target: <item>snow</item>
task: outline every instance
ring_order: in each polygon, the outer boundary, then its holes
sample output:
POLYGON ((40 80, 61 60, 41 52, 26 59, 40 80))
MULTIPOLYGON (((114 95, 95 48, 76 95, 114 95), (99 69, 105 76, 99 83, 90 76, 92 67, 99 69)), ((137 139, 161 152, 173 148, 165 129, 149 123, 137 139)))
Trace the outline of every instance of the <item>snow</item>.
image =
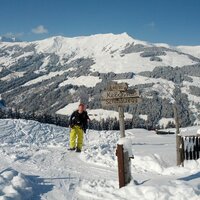
MULTIPOLYGON (((3 64, 1 65, 8 67, 9 69, 9 66, 17 62, 19 59, 24 58, 25 58, 34 54, 34 52, 30 51, 32 52, 26 52, 22 54, 17 57, 12 57, 13 54, 17 52, 14 51, 7 51, 5 52, 9 55, 3 56, 1 56, 0 59, 0 65, 3 64)), ((18 45, 22 47, 26 47, 29 43, 24 42, 16 43, 15 43, 4 42, 0 43, 0 48, 2 48, 2 49, 6 47, 18 45)))
POLYGON ((24 52, 24 53, 17 57, 17 61, 18 60, 22 58, 34 55, 34 52, 24 52))
POLYGON ((123 145, 123 149, 125 153, 127 150, 129 157, 133 157, 134 155, 132 151, 132 139, 127 137, 125 138, 120 138, 117 143, 117 144, 122 145, 123 145))
POLYGON ((174 118, 163 118, 161 119, 160 119, 158 123, 160 126, 160 127, 164 126, 162 127, 166 128, 169 122, 173 122, 175 125, 175 121, 174 118))
POLYGON ((81 57, 85 57, 86 53, 88 55, 92 55, 92 53, 96 54, 100 52, 101 52, 104 47, 108 47, 104 50, 108 50, 111 51, 120 48, 122 48, 122 44, 124 46, 128 43, 136 42, 137 43, 142 43, 146 44, 147 43, 141 41, 135 40, 126 34, 126 33, 114 35, 116 34, 98 34, 89 36, 85 36, 69 38, 60 36, 57 36, 38 41, 32 42, 37 45, 36 50, 37 48, 37 52, 48 53, 55 53, 59 55, 63 55, 66 54, 70 55, 72 51, 73 52, 76 52, 81 57), (112 42, 115 46, 111 46, 112 42))
POLYGON ((131 79, 126 79, 116 80, 116 82, 121 83, 121 82, 125 82, 128 83, 129 86, 135 86, 141 84, 145 84, 150 83, 159 82, 159 79, 156 79, 142 76, 138 75, 136 75, 131 79))
POLYGON ((154 43, 155 46, 159 47, 172 48, 172 46, 168 45, 170 44, 162 43, 154 43))
POLYGON ((50 59, 50 56, 48 56, 44 58, 43 61, 42 65, 40 66, 39 70, 36 70, 35 73, 45 72, 46 71, 46 67, 49 63, 50 59))
POLYGON ((32 195, 32 189, 31 182, 22 174, 11 168, 8 168, 0 172, 0 200, 4 200, 8 199, 13 200, 29 199, 32 195))
POLYGON ((62 87, 70 84, 73 85, 82 86, 91 87, 95 87, 97 83, 100 83, 101 81, 102 80, 98 77, 92 76, 80 76, 78 77, 70 77, 66 80, 59 84, 59 87, 62 87))
POLYGON ((132 53, 121 56, 121 51, 125 48, 127 44, 141 44, 147 46, 159 46, 159 44, 150 44, 146 42, 137 40, 131 37, 128 34, 124 33, 116 35, 112 34, 100 34, 88 36, 80 37, 69 38, 58 36, 49 38, 44 40, 33 42, 36 46, 37 53, 55 53, 60 56, 60 63, 62 63, 65 55, 71 55, 74 51, 76 55, 73 58, 69 59, 68 63, 76 59, 81 58, 94 58, 95 64, 91 67, 91 71, 98 71, 103 73, 112 72, 116 73, 129 72, 133 72, 137 73, 146 70, 151 71, 157 66, 168 66, 170 65, 174 67, 179 66, 181 67, 187 64, 188 65, 196 63, 190 59, 187 55, 181 55, 175 52, 167 52, 167 56, 160 56, 163 60, 162 62, 150 61, 149 58, 140 57, 140 53, 132 53))
MULTIPOLYGON (((126 139, 120 139, 119 131, 97 131, 91 130, 86 132, 83 150, 81 154, 66 151, 69 144, 69 129, 52 125, 38 123, 34 121, 2 119, 0 121, 0 188, 0 199, 9 199, 5 197, 13 195, 10 199, 22 200, 29 199, 63 200, 80 199, 84 200, 97 199, 114 199, 119 200, 123 199, 166 200, 177 200, 185 199, 198 200, 200 193, 200 178, 199 174, 200 164, 200 160, 194 161, 185 161, 185 167, 179 167, 175 166, 176 160, 175 135, 156 135, 153 131, 149 131, 142 129, 136 129, 126 130, 126 139), (115 153, 117 143, 122 143, 132 150, 135 158, 131 160, 132 180, 126 187, 119 189, 118 184, 117 161, 115 153)), ((200 127, 189 127, 181 129, 181 133, 197 133, 200 127)))
MULTIPOLYGON (((88 109, 87 112, 88 110, 88 114, 91 120, 94 119, 98 121, 102 121, 100 120, 103 119, 114 118, 119 119, 119 113, 116 111, 101 109, 88 109)), ((125 113, 124 112, 125 118, 126 119, 132 119, 133 116, 131 115, 133 114, 125 113)))
POLYGON ((72 113, 76 110, 77 110, 80 103, 81 102, 73 102, 75 103, 71 103, 67 105, 61 109, 56 112, 58 114, 64 115, 71 116, 72 113))
POLYGON ((158 84, 162 83, 163 84, 168 84, 167 86, 169 87, 170 84, 170 87, 173 87, 174 83, 171 81, 166 80, 161 78, 152 78, 138 75, 134 75, 134 77, 130 79, 124 79, 116 80, 116 82, 121 83, 121 82, 125 82, 129 84, 129 86, 135 86, 141 84, 146 84, 151 83, 158 84))
MULTIPOLYGON (((101 121, 101 119, 103 119, 114 118, 119 119, 119 115, 117 111, 108 110, 102 109, 87 109, 88 114, 91 120, 96 119, 94 120, 101 121)), ((71 103, 56 112, 58 114, 70 116, 74 110, 75 111, 80 103, 81 102, 74 102, 76 103, 71 103)), ((126 113, 125 114, 125 119, 132 119, 132 114, 126 113)))
POLYGON ((200 58, 200 46, 178 46, 177 49, 182 52, 185 53, 193 55, 195 57, 200 58))
POLYGON ((13 72, 9 74, 8 75, 1 78, 0 79, 2 81, 9 81, 13 79, 23 77, 23 76, 25 72, 13 72))
POLYGON ((200 101, 200 97, 195 95, 191 94, 190 87, 191 86, 199 87, 200 79, 200 77, 190 76, 188 77, 192 78, 192 82, 184 81, 183 81, 181 89, 182 93, 183 93, 187 94, 189 102, 189 107, 192 112, 193 112, 196 119, 194 123, 195 124, 199 124, 200 122, 198 118, 199 113, 200 114, 198 109, 195 104, 198 104, 200 101))
POLYGON ((168 66, 177 67, 175 66, 181 67, 185 65, 191 65, 197 63, 193 61, 186 55, 181 55, 175 52, 167 52, 165 56, 159 56, 162 60, 162 62, 152 61, 150 61, 149 57, 141 57, 140 54, 141 52, 137 53, 133 53, 127 54, 122 57, 121 58, 120 54, 112 55, 115 57, 111 57, 109 54, 104 54, 96 56, 95 59, 95 64, 91 66, 91 71, 98 71, 102 73, 106 73, 110 72, 119 73, 131 72, 138 73, 144 71, 152 71, 155 67, 162 66, 168 66))
POLYGON ((140 114, 139 117, 144 120, 147 121, 148 117, 148 115, 144 115, 140 114))
POLYGON ((71 88, 70 90, 69 88, 69 93, 72 94, 73 94, 77 91, 75 89, 71 88))
MULTIPOLYGON (((59 59, 57 64, 65 65, 77 59, 82 58, 91 58, 96 63, 91 66, 91 71, 98 71, 104 73, 111 72, 118 73, 127 72, 131 72, 138 73, 144 71, 151 71, 157 66, 170 66, 174 67, 178 66, 181 67, 185 65, 190 65, 196 63, 187 56, 174 52, 166 51, 166 56, 159 56, 163 60, 160 62, 154 61, 150 61, 149 57, 141 57, 140 54, 141 52, 126 54, 121 53, 128 45, 133 44, 139 44, 143 45, 147 47, 163 46, 169 48, 171 47, 166 44, 153 44, 143 41, 137 40, 131 37, 126 33, 118 34, 114 34, 110 33, 108 34, 98 34, 89 36, 75 37, 71 38, 59 36, 52 37, 42 40, 30 42, 12 43, 1 43, 0 48, 11 47, 9 46, 18 45, 23 48, 30 45, 35 46, 35 53, 39 54, 43 53, 45 54, 54 53, 58 55, 59 59)), ((15 52, 7 52, 10 54, 7 56, 2 56, 0 59, 0 64, 8 67, 22 57, 26 57, 33 54, 32 50, 31 52, 27 52, 15 58, 12 58, 12 54, 15 52)), ((43 63, 38 71, 44 71, 48 65, 49 61, 48 55, 43 61, 43 63)), ((192 54, 196 51, 191 49, 192 54)), ((196 47, 199 53, 198 47, 196 47)), ((174 50, 175 47, 171 48, 174 50)), ((183 51, 182 49, 179 50, 183 51)))
POLYGON ((183 82, 183 86, 194 86, 199 87, 200 79, 200 77, 190 76, 188 77, 192 78, 192 82, 184 81, 183 82))
POLYGON ((49 145, 53 145, 57 143, 59 143, 61 138, 64 139, 62 136, 66 134, 66 130, 60 127, 52 125, 51 126, 47 124, 41 124, 35 121, 17 120, 4 120, 0 119, 1 130, 3 128, 3 132, 1 132, 1 137, 3 137, 3 140, 1 140, 1 145, 9 145, 18 144, 27 146, 36 146, 49 145), (32 127, 32 129, 29 128, 32 127))
POLYGON ((65 73, 65 71, 59 71, 55 72, 51 72, 48 74, 40 76, 39 77, 29 81, 24 84, 23 86, 27 86, 42 82, 43 81, 50 79, 56 76, 59 76, 65 73))
MULTIPOLYGON (((175 200, 187 199, 198 200, 199 198, 197 193, 196 195, 196 188, 193 188, 189 187, 187 183, 184 183, 180 181, 169 181, 168 184, 162 184, 155 186, 145 186, 141 185, 142 183, 143 182, 140 183, 132 181, 128 186, 123 188, 119 190, 116 185, 119 183, 112 181, 104 181, 106 180, 101 181, 97 180, 97 181, 93 180, 95 181, 90 181, 89 183, 85 182, 82 183, 82 187, 78 194, 82 195, 84 198, 89 200, 93 199, 104 200, 104 199, 109 200, 115 199, 116 200, 127 199, 131 199, 135 200, 139 199, 146 200, 168 200, 166 199, 175 200)), ((144 182, 149 180, 142 180, 144 182)))
POLYGON ((132 79, 128 79, 114 80, 119 83, 124 82, 128 83, 129 87, 134 86, 141 84, 147 84, 151 83, 155 84, 150 88, 147 88, 146 91, 153 90, 158 92, 161 98, 165 98, 170 99, 172 98, 173 91, 175 87, 174 88, 174 83, 165 79, 159 78, 151 78, 138 75, 135 75, 132 79))

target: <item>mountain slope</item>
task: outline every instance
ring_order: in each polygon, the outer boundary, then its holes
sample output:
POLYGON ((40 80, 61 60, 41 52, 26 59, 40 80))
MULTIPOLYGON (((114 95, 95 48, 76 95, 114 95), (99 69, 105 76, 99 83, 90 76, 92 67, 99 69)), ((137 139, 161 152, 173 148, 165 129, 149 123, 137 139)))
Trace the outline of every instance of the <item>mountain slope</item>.
POLYGON ((198 47, 193 47, 197 50, 186 51, 184 47, 172 47, 166 44, 153 44, 135 39, 124 33, 119 35, 109 34, 101 34, 81 37, 69 38, 58 36, 45 39, 40 41, 11 43, 7 42, 0 42, 0 92, 8 107, 14 107, 23 112, 48 113, 54 114, 59 110, 63 108, 70 103, 76 102, 80 100, 88 104, 91 109, 97 109, 101 108, 99 99, 102 89, 105 89, 107 83, 112 80, 117 81, 125 81, 129 82, 131 87, 135 87, 139 88, 143 96, 143 100, 140 105, 127 108, 127 110, 130 114, 134 114, 137 118, 133 125, 136 126, 140 125, 149 127, 151 123, 155 127, 162 118, 172 118, 173 114, 170 103, 172 96, 179 102, 180 108, 179 108, 183 126, 198 123, 200 110, 199 106, 200 98, 200 89, 198 83, 200 80, 200 59, 198 56, 198 47), (146 122, 138 116, 144 115, 148 116, 146 122))
POLYGON ((179 46, 176 48, 182 52, 193 55, 194 56, 198 58, 200 58, 200 46, 179 46))

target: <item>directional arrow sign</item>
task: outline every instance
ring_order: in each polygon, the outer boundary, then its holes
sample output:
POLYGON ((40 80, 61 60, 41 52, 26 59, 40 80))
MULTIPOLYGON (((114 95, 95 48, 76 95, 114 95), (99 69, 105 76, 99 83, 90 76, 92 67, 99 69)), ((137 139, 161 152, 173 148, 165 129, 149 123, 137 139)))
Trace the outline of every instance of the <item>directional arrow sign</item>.
POLYGON ((111 82, 107 89, 111 91, 126 91, 128 88, 128 84, 127 83, 123 83, 111 82))
POLYGON ((103 107, 118 106, 125 106, 133 104, 135 104, 139 103, 141 99, 138 97, 127 97, 125 98, 106 99, 102 99, 102 101, 101 102, 103 107))

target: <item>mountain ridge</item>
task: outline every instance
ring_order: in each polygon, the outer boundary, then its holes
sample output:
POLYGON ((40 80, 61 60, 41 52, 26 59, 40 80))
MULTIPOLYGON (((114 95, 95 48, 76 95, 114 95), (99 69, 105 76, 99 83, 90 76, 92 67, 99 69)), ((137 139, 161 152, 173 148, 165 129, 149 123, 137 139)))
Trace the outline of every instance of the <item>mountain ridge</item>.
POLYGON ((97 109, 101 108, 99 99, 101 91, 106 88, 106 84, 110 81, 124 81, 129 83, 130 87, 136 87, 140 89, 144 97, 144 102, 140 105, 128 108, 127 112, 131 113, 135 112, 138 117, 135 121, 136 125, 144 124, 144 120, 139 118, 139 116, 148 115, 147 119, 145 123, 149 124, 153 123, 154 128, 161 118, 173 118, 173 113, 171 110, 170 97, 175 91, 177 99, 184 108, 180 108, 180 114, 183 122, 182 126, 198 123, 200 110, 199 106, 200 98, 200 90, 198 84, 200 80, 200 58, 194 56, 198 51, 194 49, 183 52, 177 47, 172 47, 166 44, 153 44, 135 39, 131 37, 126 33, 120 34, 100 34, 88 36, 69 38, 58 36, 52 37, 42 40, 31 42, 10 43, 6 42, 0 42, 0 93, 5 102, 8 107, 16 107, 24 112, 49 113, 55 114, 59 110, 63 108, 67 105, 81 100, 85 102, 89 105, 91 109, 97 109), (156 112, 148 105, 152 104, 156 112), (187 111, 187 116, 182 115, 187 111), (192 50, 192 55, 188 52, 192 50), (178 84, 180 89, 176 89, 178 84), (165 107, 169 108, 164 111, 165 107), (156 98, 160 99, 157 102, 156 98))

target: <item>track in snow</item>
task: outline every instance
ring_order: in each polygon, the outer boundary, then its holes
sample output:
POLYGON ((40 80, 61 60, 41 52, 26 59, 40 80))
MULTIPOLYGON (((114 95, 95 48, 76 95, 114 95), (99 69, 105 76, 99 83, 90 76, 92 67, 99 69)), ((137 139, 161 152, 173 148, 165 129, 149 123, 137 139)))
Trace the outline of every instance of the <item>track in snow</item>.
POLYGON ((3 151, 0 152, 0 158, 4 157, 4 161, 1 165, 1 171, 5 169, 10 167, 26 175, 33 183, 34 195, 33 200, 42 199, 46 199, 50 200, 57 199, 59 195, 59 200, 66 199, 80 199, 76 193, 76 189, 80 184, 82 180, 86 181, 99 180, 117 180, 117 171, 115 167, 113 171, 113 169, 91 164, 84 162, 80 159, 80 154, 73 152, 69 152, 66 148, 60 147, 55 147, 43 149, 37 149, 12 148, 8 150, 6 146, 3 151))

